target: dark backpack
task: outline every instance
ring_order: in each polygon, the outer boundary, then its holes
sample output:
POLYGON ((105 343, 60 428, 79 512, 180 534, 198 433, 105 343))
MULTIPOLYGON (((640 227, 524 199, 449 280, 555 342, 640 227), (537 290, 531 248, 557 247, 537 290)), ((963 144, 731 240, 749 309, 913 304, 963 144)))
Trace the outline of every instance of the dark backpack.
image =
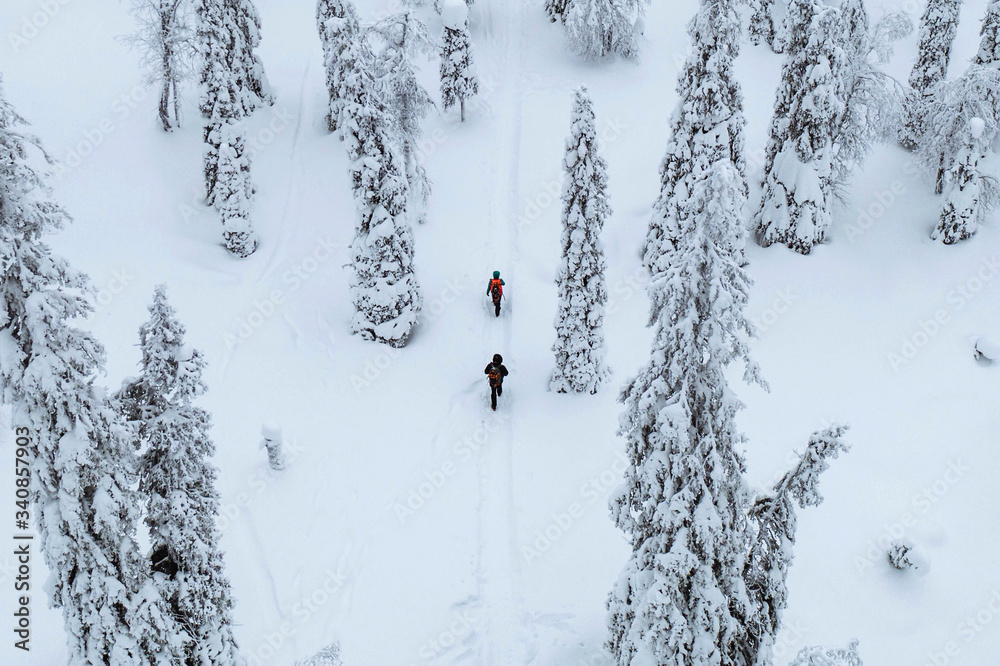
POLYGON ((501 380, 500 369, 496 366, 492 366, 488 374, 489 380, 491 384, 498 384, 501 380))

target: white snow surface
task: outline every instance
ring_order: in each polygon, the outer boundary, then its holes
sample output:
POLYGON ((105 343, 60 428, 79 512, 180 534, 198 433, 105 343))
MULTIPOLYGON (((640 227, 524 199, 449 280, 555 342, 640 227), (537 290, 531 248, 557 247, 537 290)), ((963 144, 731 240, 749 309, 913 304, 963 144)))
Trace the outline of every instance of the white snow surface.
MULTIPOLYGON (((355 215, 343 145, 325 131, 326 91, 312 0, 258 0, 263 32, 260 53, 278 101, 249 120, 247 133, 257 191, 250 211, 261 245, 249 259, 234 259, 222 248, 219 215, 201 204, 201 127, 193 88, 186 89, 185 126, 169 135, 157 128, 157 91, 143 89, 136 57, 114 38, 133 29, 126 2, 58 2, 41 27, 37 0, 0 2, 0 64, 8 97, 65 168, 54 193, 76 219, 50 243, 95 281, 99 310, 85 323, 108 348, 107 386, 136 373, 138 332, 156 284, 166 282, 191 344, 206 354, 208 393, 198 402, 212 413, 223 510, 219 523, 234 595, 237 639, 250 664, 290 664, 338 641, 347 666, 484 665, 605 666, 605 599, 628 557, 627 543, 608 518, 607 499, 623 468, 623 443, 617 436, 617 389, 649 356, 640 249, 658 188, 677 71, 689 46, 684 29, 695 0, 664 0, 650 4, 640 63, 584 63, 566 51, 560 25, 548 23, 540 1, 477 0, 471 9, 472 41, 483 90, 462 125, 452 113, 428 119, 422 149, 433 188, 427 224, 414 228, 416 265, 425 303, 408 347, 394 350, 350 336, 349 251, 355 215), (559 259, 561 165, 573 90, 583 83, 593 96, 614 215, 604 230, 609 294, 605 330, 612 384, 596 396, 548 393, 559 259), (283 424, 287 469, 271 473, 257 433, 265 417, 283 424), (498 319, 481 307, 487 279, 498 268, 519 302, 498 319), (484 366, 499 351, 510 371, 497 413, 490 412, 484 366)), ((738 420, 748 436, 747 473, 758 488, 776 481, 813 431, 834 420, 850 423, 850 450, 822 478, 823 506, 801 511, 777 663, 784 665, 806 645, 842 646, 857 637, 865 666, 925 665, 952 644, 951 664, 993 665, 1000 650, 1000 619, 989 606, 1000 589, 998 374, 969 355, 967 342, 1000 322, 1000 230, 993 214, 972 239, 947 248, 928 240, 941 206, 905 151, 884 146, 856 176, 823 244, 806 257, 780 247, 746 249, 754 285, 748 310, 761 335, 751 346, 772 391, 743 386, 736 368, 730 382, 747 407, 738 420), (897 575, 885 559, 887 545, 911 537, 935 565, 925 577, 897 575)), ((782 57, 747 45, 736 65, 746 99, 752 211, 782 57)), ((45 570, 36 552, 32 565, 32 652, 16 651, 9 628, 0 642, 0 665, 64 665, 63 617, 44 600, 45 570)), ((964 2, 949 75, 957 77, 975 52, 985 0, 964 2)), ((14 556, 0 548, 0 617, 12 618, 14 556)), ((0 490, 13 496, 13 438, 2 432, 0 490)), ((916 33, 897 49, 890 71, 904 82, 916 53, 916 33)), ((363 19, 375 19, 398 2, 359 2, 363 19)), ((423 64, 423 83, 436 96, 436 60, 423 64)), ((426 3, 430 34, 440 34, 441 22, 426 3)), ((893 6, 890 0, 869 3, 872 17, 893 6)))
POLYGON ((982 336, 977 339, 975 343, 975 348, 978 355, 990 361, 996 361, 1000 360, 1000 341, 993 337, 989 336, 982 336))
POLYGON ((272 421, 266 421, 262 424, 261 431, 261 435, 268 440, 280 440, 282 436, 282 429, 280 425, 272 421))
POLYGON ((444 26, 454 30, 458 30, 465 26, 469 12, 468 6, 465 0, 444 0, 441 13, 441 20, 444 26))

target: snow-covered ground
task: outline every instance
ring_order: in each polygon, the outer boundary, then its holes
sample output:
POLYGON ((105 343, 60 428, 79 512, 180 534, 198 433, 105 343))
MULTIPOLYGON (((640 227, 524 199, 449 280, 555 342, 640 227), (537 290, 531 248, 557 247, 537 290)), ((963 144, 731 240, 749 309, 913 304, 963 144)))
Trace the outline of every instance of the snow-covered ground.
MULTIPOLYGON (((156 125, 156 92, 144 90, 135 57, 115 38, 132 30, 126 2, 7 0, 0 5, 0 66, 9 98, 65 168, 53 183, 75 222, 51 242, 100 288, 99 312, 87 323, 108 348, 108 386, 136 371, 137 332, 156 283, 164 282, 194 345, 207 353, 209 393, 201 403, 214 414, 223 509, 220 524, 236 601, 237 637, 251 664, 289 664, 338 639, 348 666, 469 664, 606 665, 604 600, 629 551, 607 516, 606 498, 623 469, 615 389, 647 359, 649 337, 639 249, 654 197, 694 0, 655 1, 650 9, 641 63, 585 64, 566 52, 562 32, 545 18, 541 1, 477 0, 471 14, 473 46, 483 91, 463 125, 452 112, 427 121, 423 154, 434 185, 428 223, 415 230, 418 274, 425 300, 423 318, 408 347, 398 352, 349 335, 348 252, 355 217, 343 147, 324 130, 325 89, 312 0, 259 0, 263 39, 260 51, 278 101, 250 121, 260 250, 244 261, 225 253, 217 216, 201 204, 201 132, 193 90, 187 90, 187 126, 167 136, 156 125), (597 397, 549 394, 558 257, 560 168, 573 88, 586 83, 594 99, 615 214, 605 231, 611 303, 606 330, 614 382, 597 397), (289 446, 287 470, 272 475, 257 442, 265 419, 281 423, 289 446), (497 413, 490 412, 483 367, 499 351, 511 373, 497 413), (498 268, 508 284, 506 312, 497 320, 484 303, 486 280, 498 268)), ((827 243, 805 258, 783 248, 747 248, 754 285, 749 312, 761 328, 753 349, 772 391, 733 385, 748 406, 739 419, 749 438, 746 463, 753 483, 765 486, 787 467, 791 452, 830 420, 848 422, 853 449, 824 475, 822 507, 801 512, 778 664, 808 644, 842 645, 857 637, 867 666, 994 665, 1000 652, 999 500, 1000 366, 973 358, 978 336, 1000 337, 1000 234, 995 217, 971 240, 946 248, 927 239, 940 206, 903 150, 880 148, 856 176, 827 243), (911 539, 931 563, 922 576, 892 570, 883 553, 897 535, 911 539)), ((737 64, 746 97, 749 150, 762 152, 782 58, 748 46, 737 64)), ((0 644, 0 664, 65 664, 62 618, 35 592, 33 652, 14 651, 9 628, 0 644)), ((974 52, 986 0, 969 0, 963 7, 950 73, 960 73, 974 52)), ((9 619, 14 595, 9 547, 0 549, 0 616, 9 619)), ((917 50, 915 34, 899 47, 890 71, 904 80, 917 50)), ((0 488, 12 488, 13 455, 5 434, 0 488)), ((871 2, 870 14, 903 7, 918 19, 924 4, 871 2)), ((390 9, 388 0, 365 0, 358 8, 367 20, 390 9)), ((436 92, 436 61, 423 67, 424 84, 436 92)), ((430 31, 440 33, 440 19, 429 13, 430 31)), ((752 182, 762 165, 751 159, 752 182)))

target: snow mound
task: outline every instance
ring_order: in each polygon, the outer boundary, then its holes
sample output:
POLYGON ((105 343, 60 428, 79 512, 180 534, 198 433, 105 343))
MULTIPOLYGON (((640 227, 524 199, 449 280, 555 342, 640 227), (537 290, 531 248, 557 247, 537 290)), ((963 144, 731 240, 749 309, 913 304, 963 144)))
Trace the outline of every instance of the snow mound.
POLYGON ((450 29, 457 30, 461 29, 465 27, 468 15, 468 7, 465 0, 445 0, 441 14, 444 26, 450 29))
POLYGON ((982 137, 985 129, 985 121, 978 117, 974 117, 969 121, 970 133, 974 139, 978 139, 982 137))
POLYGON ((274 422, 268 421, 263 423, 261 430, 261 433, 264 438, 268 440, 280 440, 282 432, 281 426, 274 422))
POLYGON ((1000 360, 1000 341, 990 336, 982 336, 977 339, 975 344, 976 358, 982 358, 991 361, 995 361, 1000 360))

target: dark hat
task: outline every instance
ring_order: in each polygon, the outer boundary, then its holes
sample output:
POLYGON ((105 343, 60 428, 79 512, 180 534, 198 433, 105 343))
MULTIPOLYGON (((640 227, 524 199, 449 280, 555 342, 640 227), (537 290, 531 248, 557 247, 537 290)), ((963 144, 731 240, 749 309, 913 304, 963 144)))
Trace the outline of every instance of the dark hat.
POLYGON ((494 354, 493 359, 493 363, 498 364, 502 363, 503 359, 501 355, 499 354, 494 354))

